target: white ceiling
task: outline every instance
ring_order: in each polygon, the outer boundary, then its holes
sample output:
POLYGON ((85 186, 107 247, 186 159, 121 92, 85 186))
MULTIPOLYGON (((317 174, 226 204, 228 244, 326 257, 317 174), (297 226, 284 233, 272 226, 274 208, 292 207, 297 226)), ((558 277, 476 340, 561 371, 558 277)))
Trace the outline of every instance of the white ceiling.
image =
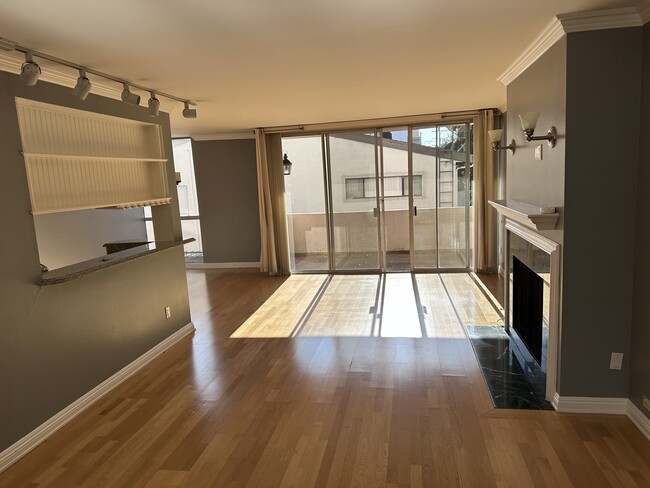
POLYGON ((495 80, 557 14, 638 5, 638 0, 555 0, 533 1, 511 0, 229 0, 115 0, 98 2, 85 0, 33 0, 0 3, 0 36, 37 50, 199 102, 197 120, 183 119, 180 106, 171 113, 173 134, 198 136, 223 132, 236 132, 257 127, 351 120, 504 106, 506 88, 495 80))

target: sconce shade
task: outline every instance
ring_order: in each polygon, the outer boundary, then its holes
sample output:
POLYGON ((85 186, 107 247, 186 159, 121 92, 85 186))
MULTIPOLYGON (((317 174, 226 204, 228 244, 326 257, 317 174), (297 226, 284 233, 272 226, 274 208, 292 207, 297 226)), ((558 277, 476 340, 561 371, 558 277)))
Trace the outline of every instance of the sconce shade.
POLYGON ((500 141, 502 137, 503 131, 503 129, 495 129, 493 130, 488 130, 489 138, 492 143, 496 143, 500 141))
POLYGON ((540 113, 534 112, 529 113, 523 114, 524 115, 518 114, 524 131, 529 130, 535 130, 540 113))

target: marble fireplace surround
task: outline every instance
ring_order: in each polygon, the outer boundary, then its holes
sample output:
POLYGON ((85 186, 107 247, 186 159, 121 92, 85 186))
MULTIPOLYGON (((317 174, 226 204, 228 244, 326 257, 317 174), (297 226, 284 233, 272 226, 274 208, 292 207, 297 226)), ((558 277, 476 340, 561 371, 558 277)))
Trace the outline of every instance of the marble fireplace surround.
MULTIPOLYGON (((537 207, 529 204, 513 201, 501 200, 488 202, 505 218, 504 239, 504 251, 505 276, 509 276, 510 266, 508 259, 511 233, 516 235, 548 254, 550 258, 550 299, 548 329, 548 342, 546 380, 546 398, 557 410, 557 381, 559 365, 559 353, 560 315, 559 311, 560 293, 560 244, 542 235, 537 231, 555 229, 559 215, 552 207, 537 207)), ((510 326, 508 280, 505 279, 506 287, 505 293, 506 331, 510 326)))

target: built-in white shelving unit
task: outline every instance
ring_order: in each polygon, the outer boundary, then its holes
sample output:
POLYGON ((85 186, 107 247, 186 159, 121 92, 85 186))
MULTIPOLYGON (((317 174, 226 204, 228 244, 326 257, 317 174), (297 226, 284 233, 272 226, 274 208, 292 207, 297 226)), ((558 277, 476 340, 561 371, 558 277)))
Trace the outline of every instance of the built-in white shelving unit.
POLYGON ((23 151, 29 184, 33 214, 41 214, 95 208, 131 208, 140 206, 168 204, 170 200, 160 126, 158 125, 67 108, 26 99, 16 99, 23 151))

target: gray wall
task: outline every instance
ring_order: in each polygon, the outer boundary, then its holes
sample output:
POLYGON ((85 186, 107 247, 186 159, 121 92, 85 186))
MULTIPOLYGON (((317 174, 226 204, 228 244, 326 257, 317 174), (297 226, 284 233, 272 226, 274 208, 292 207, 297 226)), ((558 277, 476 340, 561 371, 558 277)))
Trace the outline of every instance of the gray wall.
POLYGON ((566 54, 567 46, 565 37, 559 41, 507 87, 507 141, 514 138, 517 146, 514 155, 507 151, 507 195, 508 199, 544 206, 564 207, 565 152, 566 115, 566 54), (560 135, 555 148, 549 148, 544 141, 526 142, 518 115, 528 112, 540 112, 540 116, 535 135, 543 135, 550 126, 555 126, 560 135), (543 145, 543 161, 535 161, 534 150, 539 143, 543 145))
POLYGON ((258 262, 260 258, 260 240, 255 139, 243 140, 201 141, 193 141, 193 154, 199 204, 204 263, 249 262, 258 262))
POLYGON ((561 215, 555 230, 540 233, 560 244, 563 244, 564 212, 565 145, 566 123, 566 38, 562 38, 524 72, 507 86, 507 141, 515 139, 516 146, 515 155, 507 150, 506 177, 506 194, 508 199, 543 206, 555 206, 561 215), (536 135, 543 135, 550 126, 555 126, 560 136, 554 148, 549 148, 545 141, 526 142, 518 115, 528 112, 537 112, 541 114, 537 126, 536 135), (534 154, 535 146, 542 144, 543 157, 541 161, 535 160, 534 154))
POLYGON ((641 84, 642 28, 624 28, 567 34, 567 102, 564 253, 563 308, 560 393, 571 396, 628 397, 628 388, 634 259, 634 238, 639 127, 639 107, 641 84), (611 352, 625 353, 623 369, 619 371, 609 370, 611 352))
POLYGON ((642 407, 642 399, 644 395, 650 398, 650 308, 647 301, 650 296, 650 228, 650 186, 650 23, 644 27, 644 45, 641 116, 640 131, 640 153, 638 169, 638 192, 636 230, 634 297, 631 339, 630 372, 629 398, 650 418, 650 413, 642 407))
MULTIPOLYGON (((84 103, 73 97, 70 89, 41 82, 34 87, 26 87, 13 75, 0 71, 0 159, 4 173, 0 181, 0 204, 3 210, 3 238, 0 242, 0 386, 0 452, 190 321, 182 248, 176 248, 110 268, 67 283, 42 287, 38 285, 40 277, 39 258, 24 163, 20 154, 21 146, 14 96, 151 122, 146 109, 133 107, 117 101, 90 95, 84 103), (163 308, 167 305, 172 306, 172 318, 165 321, 163 308)), ((171 205, 157 207, 159 233, 169 240, 181 235, 177 201, 171 205)), ((155 120, 162 124, 169 175, 174 175, 168 115, 163 115, 155 120)))
POLYGON ((122 240, 147 241, 147 237, 144 219, 144 211, 141 207, 136 209, 118 210, 96 209, 38 215, 34 217, 34 221, 40 259, 50 270, 102 256, 106 254, 104 243, 122 240))
MULTIPOLYGON (((507 198, 536 204, 560 207, 560 219, 557 230, 543 233, 562 245, 562 274, 560 366, 559 393, 564 396, 627 397, 629 392, 634 256, 635 224, 642 228, 645 223, 636 220, 636 183, 639 152, 639 103, 641 92, 642 28, 627 28, 575 33, 565 36, 508 86, 508 139, 514 136, 518 147, 515 156, 508 154, 507 169, 507 198), (541 112, 537 133, 542 134, 551 124, 557 128, 559 136, 557 146, 551 150, 543 143, 544 160, 535 162, 533 151, 536 144, 524 141, 517 114, 530 111, 541 112), (624 352, 625 358, 622 372, 609 370, 611 352, 624 352)), ((643 352, 634 354, 635 364, 647 355, 647 345, 643 352)), ((647 360, 637 377, 647 379, 647 360)))

